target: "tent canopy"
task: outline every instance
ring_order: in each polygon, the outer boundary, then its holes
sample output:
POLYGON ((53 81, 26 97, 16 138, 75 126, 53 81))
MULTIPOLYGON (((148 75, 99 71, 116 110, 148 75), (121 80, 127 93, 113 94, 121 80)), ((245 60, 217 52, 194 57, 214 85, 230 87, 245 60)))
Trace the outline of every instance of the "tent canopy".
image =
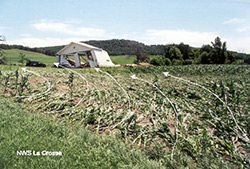
POLYGON ((80 59, 79 54, 83 54, 86 55, 89 63, 90 67, 109 67, 120 66, 113 64, 107 52, 104 50, 100 48, 86 44, 87 43, 80 43, 72 42, 66 46, 59 51, 57 53, 58 60, 59 64, 66 65, 70 67, 72 66, 67 60, 67 56, 72 55, 74 55, 75 60, 76 64, 76 67, 81 67, 81 63, 80 59))
POLYGON ((72 42, 66 46, 56 53, 58 55, 70 55, 76 53, 80 53, 89 51, 94 50, 102 50, 102 49, 89 45, 85 43, 82 43, 72 42))

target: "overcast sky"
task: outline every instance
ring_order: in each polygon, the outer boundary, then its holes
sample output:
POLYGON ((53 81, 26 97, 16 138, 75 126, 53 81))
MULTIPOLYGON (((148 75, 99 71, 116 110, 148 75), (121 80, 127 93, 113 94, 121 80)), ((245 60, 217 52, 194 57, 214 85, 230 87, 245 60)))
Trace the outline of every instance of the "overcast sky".
POLYGON ((9 44, 19 44, 32 47, 60 45, 68 43, 72 41, 91 40, 120 39, 127 39, 139 41, 148 44, 166 44, 183 42, 192 46, 199 47, 203 44, 210 44, 218 35, 222 40, 227 42, 228 49, 240 52, 250 53, 250 0, 0 0, 0 34, 5 36, 9 44))

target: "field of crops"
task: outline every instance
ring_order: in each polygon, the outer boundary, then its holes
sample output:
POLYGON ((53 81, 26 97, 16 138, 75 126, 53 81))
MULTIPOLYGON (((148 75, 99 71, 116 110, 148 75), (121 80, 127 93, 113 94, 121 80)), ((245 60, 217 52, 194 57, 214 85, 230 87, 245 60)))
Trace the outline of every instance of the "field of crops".
POLYGON ((165 167, 216 168, 235 168, 250 167, 250 143, 249 138, 250 130, 249 125, 250 119, 249 115, 250 109, 250 67, 245 65, 192 65, 188 66, 156 67, 151 66, 145 67, 103 68, 99 73, 92 69, 75 69, 71 70, 51 68, 27 68, 28 72, 20 70, 0 70, 0 95, 20 103, 24 105, 29 113, 42 114, 73 124, 80 124, 89 130, 103 135, 114 135, 134 147, 138 147, 147 154, 148 158, 161 162, 165 167), (174 78, 170 76, 166 77, 163 72, 197 83, 207 88, 208 90, 174 78), (136 75, 135 79, 130 77, 136 75), (214 95, 208 92, 209 89, 214 95))

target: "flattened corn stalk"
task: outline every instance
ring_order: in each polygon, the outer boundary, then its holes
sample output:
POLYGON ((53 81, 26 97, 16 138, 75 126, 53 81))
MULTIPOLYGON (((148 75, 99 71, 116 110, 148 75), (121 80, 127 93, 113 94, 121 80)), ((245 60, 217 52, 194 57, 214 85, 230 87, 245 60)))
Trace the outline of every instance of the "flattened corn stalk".
POLYGON ((147 83, 151 85, 159 91, 166 99, 170 104, 173 109, 175 113, 176 118, 175 133, 176 139, 171 152, 171 161, 173 158, 173 156, 176 145, 178 141, 178 112, 176 108, 170 99, 156 86, 152 83, 146 80, 138 78, 138 77, 135 76, 137 75, 132 75, 131 77, 132 79, 136 79, 143 82, 147 83))
MULTIPOLYGON (((46 78, 35 72, 28 70, 25 69, 27 68, 23 68, 21 69, 25 72, 29 72, 37 76, 42 78, 47 82, 48 86, 47 90, 37 94, 35 94, 28 96, 22 96, 20 95, 15 97, 18 98, 32 98, 40 96, 45 94, 49 92, 51 88, 51 85, 47 78, 46 78)), ((16 71, 16 84, 18 80, 18 71, 16 71)), ((23 75, 21 76, 22 80, 23 81, 23 75)), ((20 84, 20 86, 21 86, 23 82, 22 81, 20 84)))
POLYGON ((87 88, 84 94, 78 103, 75 105, 73 107, 62 110, 53 111, 47 112, 44 113, 48 114, 53 114, 58 113, 64 111, 72 110, 76 108, 77 106, 81 104, 81 102, 86 98, 84 97, 88 94, 89 90, 89 85, 88 80, 79 73, 68 68, 60 65, 58 63, 58 67, 61 67, 70 71, 73 73, 75 73, 82 79, 86 82, 86 88, 87 88))
POLYGON ((103 127, 97 129, 101 129, 114 128, 116 127, 132 116, 135 113, 131 112, 131 104, 129 95, 125 89, 121 86, 115 78, 108 73, 106 72, 101 71, 99 68, 95 68, 96 71, 99 72, 103 73, 110 77, 122 90, 125 94, 128 100, 128 112, 123 119, 119 122, 111 126, 103 127))
MULTIPOLYGON (((217 95, 210 90, 205 87, 201 85, 190 81, 182 78, 178 77, 172 75, 167 72, 163 72, 163 74, 167 77, 171 77, 178 80, 183 81, 189 84, 197 86, 203 89, 211 94, 215 97, 221 102, 223 103, 223 104, 230 113, 231 116, 235 124, 238 129, 242 134, 242 135, 245 140, 245 141, 249 143, 249 137, 248 139, 247 135, 241 128, 238 124, 238 123, 235 118, 233 112, 231 110, 223 100, 217 95)), ((236 133, 240 136, 238 132, 236 133)))

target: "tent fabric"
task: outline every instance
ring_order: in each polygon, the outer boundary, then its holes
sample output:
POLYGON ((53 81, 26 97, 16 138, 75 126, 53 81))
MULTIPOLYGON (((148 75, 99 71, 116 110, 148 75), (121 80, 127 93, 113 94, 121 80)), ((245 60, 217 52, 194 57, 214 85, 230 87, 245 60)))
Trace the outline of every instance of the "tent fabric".
MULTIPOLYGON (((106 51, 100 48, 86 44, 87 43, 80 43, 72 42, 66 46, 59 51, 58 50, 57 54, 59 58, 64 58, 69 55, 74 55, 76 63, 77 62, 81 62, 78 60, 79 58, 78 54, 84 54, 87 56, 89 63, 91 66, 92 67, 111 67, 118 66, 120 65, 115 65, 110 58, 110 57, 106 51), (89 58, 90 54, 93 57, 89 58)), ((63 62, 63 59, 59 59, 62 60, 63 62)), ((75 67, 79 67, 79 64, 78 66, 75 67)))
POLYGON ((94 49, 101 50, 102 50, 102 49, 89 45, 85 43, 80 43, 72 42, 66 46, 56 53, 58 55, 68 55, 82 51, 80 52, 83 52, 90 51, 94 49))

